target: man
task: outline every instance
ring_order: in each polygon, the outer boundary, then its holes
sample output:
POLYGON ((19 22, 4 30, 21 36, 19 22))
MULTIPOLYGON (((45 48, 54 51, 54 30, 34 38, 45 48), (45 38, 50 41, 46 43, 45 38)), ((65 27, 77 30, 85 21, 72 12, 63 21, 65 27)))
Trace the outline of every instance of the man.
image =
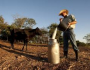
POLYGON ((63 18, 60 18, 60 22, 64 22, 64 23, 68 24, 68 27, 66 31, 63 31, 63 35, 64 45, 64 54, 65 58, 67 58, 68 52, 68 43, 69 39, 75 52, 76 58, 76 62, 78 59, 78 48, 76 42, 74 31, 73 31, 75 27, 75 25, 77 22, 74 16, 75 15, 68 15, 68 10, 64 9, 60 11, 59 16, 63 16, 63 18))

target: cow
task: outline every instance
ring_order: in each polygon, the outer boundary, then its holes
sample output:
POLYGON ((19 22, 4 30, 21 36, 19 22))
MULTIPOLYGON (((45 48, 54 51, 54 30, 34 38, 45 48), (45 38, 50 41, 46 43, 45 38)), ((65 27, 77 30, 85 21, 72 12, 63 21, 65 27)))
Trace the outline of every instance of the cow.
POLYGON ((25 42, 24 43, 23 47, 22 48, 23 51, 25 45, 26 47, 26 51, 27 49, 27 45, 28 41, 29 41, 36 35, 42 35, 42 34, 41 30, 37 27, 36 29, 13 29, 9 32, 11 33, 10 38, 11 48, 14 49, 14 41, 17 40, 25 42))

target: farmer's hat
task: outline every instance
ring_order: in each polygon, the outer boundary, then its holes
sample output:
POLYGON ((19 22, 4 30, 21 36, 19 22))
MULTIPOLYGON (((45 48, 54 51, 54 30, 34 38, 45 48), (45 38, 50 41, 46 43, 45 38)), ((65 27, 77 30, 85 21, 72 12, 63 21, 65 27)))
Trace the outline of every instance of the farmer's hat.
POLYGON ((60 11, 59 16, 64 12, 66 12, 68 15, 68 10, 66 9, 64 9, 60 11))

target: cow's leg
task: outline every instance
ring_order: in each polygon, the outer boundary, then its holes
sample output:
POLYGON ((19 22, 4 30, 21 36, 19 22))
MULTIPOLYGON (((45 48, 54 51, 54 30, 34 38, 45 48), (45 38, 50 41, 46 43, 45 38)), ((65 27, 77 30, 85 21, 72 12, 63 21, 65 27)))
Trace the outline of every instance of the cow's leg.
POLYGON ((27 50, 27 43, 29 42, 26 42, 26 52, 27 50))
POLYGON ((25 41, 24 39, 24 44, 22 50, 23 50, 26 42, 25 41))
POLYGON ((14 46, 12 42, 11 47, 12 45, 12 49, 14 49, 14 46))
POLYGON ((14 49, 14 40, 11 40, 11 48, 14 49))

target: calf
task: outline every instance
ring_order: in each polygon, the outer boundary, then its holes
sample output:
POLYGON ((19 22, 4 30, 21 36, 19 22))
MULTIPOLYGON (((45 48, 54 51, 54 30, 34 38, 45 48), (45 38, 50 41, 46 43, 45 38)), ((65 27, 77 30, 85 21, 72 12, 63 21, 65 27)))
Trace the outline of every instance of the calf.
POLYGON ((25 42, 24 43, 22 50, 24 49, 24 46, 26 46, 26 51, 27 49, 27 45, 28 41, 29 41, 36 35, 42 35, 42 33, 40 29, 38 28, 34 29, 15 29, 11 30, 11 37, 10 35, 11 39, 10 40, 11 46, 14 50, 14 41, 17 40, 25 42))

